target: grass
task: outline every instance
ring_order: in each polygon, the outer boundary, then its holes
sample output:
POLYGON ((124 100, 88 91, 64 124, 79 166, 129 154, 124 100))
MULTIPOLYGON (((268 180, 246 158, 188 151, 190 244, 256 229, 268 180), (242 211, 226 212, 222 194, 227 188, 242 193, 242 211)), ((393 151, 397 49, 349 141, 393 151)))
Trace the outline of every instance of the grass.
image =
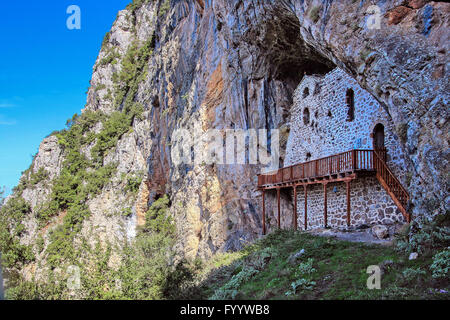
POLYGON ((195 288, 190 288, 194 293, 193 298, 202 299, 221 297, 240 299, 406 299, 449 299, 449 294, 438 293, 442 289, 449 291, 449 280, 433 280, 429 267, 433 260, 429 257, 420 257, 416 260, 409 261, 407 255, 398 251, 393 247, 355 243, 311 235, 306 233, 289 231, 276 231, 239 252, 221 254, 210 260, 204 268, 203 276, 195 288), (393 263, 384 269, 381 279, 381 289, 367 290, 367 280, 370 275, 366 273, 368 265, 379 265, 389 260, 393 263), (297 263, 291 264, 288 257, 302 249, 306 250, 297 263), (306 267, 312 258, 311 273, 303 274, 298 270, 306 267), (308 285, 298 287, 292 293, 292 287, 303 283, 308 285), (228 296, 223 293, 232 292, 228 296))

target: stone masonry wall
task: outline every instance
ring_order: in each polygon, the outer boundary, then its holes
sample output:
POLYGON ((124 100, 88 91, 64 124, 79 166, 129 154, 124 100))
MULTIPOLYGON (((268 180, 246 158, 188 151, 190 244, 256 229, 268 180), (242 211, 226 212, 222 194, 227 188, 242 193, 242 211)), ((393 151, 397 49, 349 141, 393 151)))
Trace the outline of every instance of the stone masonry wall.
MULTIPOLYGON (((392 224, 398 222, 404 222, 404 218, 390 197, 379 183, 375 177, 367 177, 358 179, 352 181, 350 185, 351 207, 351 225, 355 226, 364 224, 368 225, 379 224, 392 224)), ((345 183, 329 183, 327 186, 327 214, 328 226, 335 228, 347 227, 346 187, 345 183)), ((308 229, 322 227, 324 226, 324 190, 321 184, 308 186, 308 201, 307 205, 308 223, 308 229)), ((298 196, 297 203, 298 229, 304 229, 304 200, 303 187, 298 187, 297 192, 298 196)))
MULTIPOLYGON (((395 135, 391 118, 384 108, 366 91, 359 86, 356 81, 340 69, 338 68, 323 76, 314 75, 305 77, 295 91, 290 125, 291 129, 287 144, 285 166, 320 158, 354 149, 373 149, 371 134, 375 126, 380 123, 384 126, 385 136, 385 146, 387 150, 387 164, 404 186, 407 186, 408 178, 404 170, 405 166, 403 153, 399 143, 399 138, 395 135), (352 89, 354 93, 354 120, 348 121, 348 107, 346 99, 347 89, 352 89)), ((351 225, 383 223, 388 224, 405 220, 390 197, 380 184, 375 177, 362 177, 351 182, 351 225)), ((328 183, 328 226, 337 227, 346 225, 346 198, 345 183, 328 183)), ((308 186, 308 227, 323 227, 324 197, 322 185, 308 186)), ((303 188, 299 187, 297 208, 299 228, 304 228, 304 203, 303 188)))

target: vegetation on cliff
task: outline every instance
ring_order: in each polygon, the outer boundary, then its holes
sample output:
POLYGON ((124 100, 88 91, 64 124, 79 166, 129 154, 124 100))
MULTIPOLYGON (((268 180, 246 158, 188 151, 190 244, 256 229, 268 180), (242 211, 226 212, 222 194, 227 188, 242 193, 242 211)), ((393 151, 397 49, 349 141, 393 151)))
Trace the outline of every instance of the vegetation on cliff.
POLYGON ((22 222, 25 216, 30 213, 31 210, 29 205, 20 196, 14 196, 3 206, 1 206, 0 213, 0 252, 2 252, 2 263, 6 268, 17 267, 23 267, 24 264, 33 260, 34 256, 31 247, 20 243, 19 238, 25 228, 22 222))
POLYGON ((9 275, 7 295, 8 299, 69 299, 73 298, 94 299, 162 299, 174 296, 182 283, 193 277, 184 262, 174 263, 175 227, 168 210, 170 204, 168 197, 164 196, 153 203, 146 214, 147 218, 146 223, 131 242, 125 242, 119 247, 115 247, 109 243, 102 243, 98 238, 94 246, 83 241, 75 253, 77 257, 81 286, 71 290, 66 286, 72 275, 58 268, 48 271, 45 281, 39 280, 26 281, 17 274, 9 275), (117 263, 111 264, 114 255, 120 257, 117 263))

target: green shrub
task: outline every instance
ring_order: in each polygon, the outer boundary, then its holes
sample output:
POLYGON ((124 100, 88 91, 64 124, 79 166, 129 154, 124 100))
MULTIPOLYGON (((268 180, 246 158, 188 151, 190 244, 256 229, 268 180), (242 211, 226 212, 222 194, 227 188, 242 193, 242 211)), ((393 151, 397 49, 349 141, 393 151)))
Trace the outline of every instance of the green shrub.
POLYGON ((179 299, 187 300, 193 298, 190 294, 190 290, 195 283, 196 275, 202 267, 201 261, 199 260, 194 261, 194 263, 190 263, 183 259, 173 269, 169 270, 164 282, 163 286, 162 291, 164 298, 168 299, 181 300, 179 299))
POLYGON ((49 175, 48 171, 41 167, 37 172, 33 173, 30 174, 29 182, 31 186, 34 186, 41 182, 46 180, 47 179, 49 175))
MULTIPOLYGON (((49 267, 61 267, 69 263, 79 262, 81 250, 74 246, 74 241, 81 229, 84 221, 90 214, 86 201, 100 193, 116 173, 118 164, 104 165, 104 158, 108 151, 116 146, 122 135, 129 131, 135 118, 141 118, 144 109, 143 105, 134 101, 139 82, 146 76, 147 63, 155 43, 151 39, 138 48, 137 42, 133 44, 122 61, 122 72, 116 75, 118 81, 115 85, 116 105, 123 106, 121 110, 108 115, 87 110, 80 115, 76 114, 66 122, 67 128, 53 133, 64 152, 64 161, 59 176, 52 181, 52 190, 48 201, 36 210, 36 216, 42 228, 54 217, 61 214, 63 218, 62 224, 51 230, 45 253, 49 267), (83 152, 91 144, 91 160, 86 157, 83 152), (95 133, 93 129, 99 123, 103 124, 100 132, 95 133)), ((170 269, 168 265, 175 237, 175 228, 168 211, 169 200, 165 197, 156 202, 148 214, 148 222, 132 246, 127 249, 135 253, 139 258, 127 257, 124 265, 131 267, 131 274, 127 274, 126 269, 121 269, 125 284, 125 289, 131 289, 121 295, 99 285, 107 280, 86 279, 90 292, 84 294, 89 297, 110 298, 132 297, 149 298, 163 297, 164 280, 170 269), (150 254, 152 261, 145 270, 141 268, 150 254), (142 287, 133 288, 137 281, 143 281, 142 287)), ((24 227, 21 223, 24 215, 30 213, 30 209, 20 197, 1 207, 0 232, 0 250, 3 254, 5 266, 13 266, 30 262, 33 258, 31 247, 20 245, 19 239, 24 227)), ((63 292, 65 289, 56 286, 24 282, 22 278, 11 283, 10 295, 15 296, 46 298, 51 297, 68 298, 63 292)), ((24 189, 47 179, 49 174, 42 169, 35 173, 28 169, 14 191, 19 197, 24 189)), ((127 190, 134 192, 138 190, 142 177, 134 176, 127 181, 127 190)), ((104 273, 106 278, 116 276, 121 273, 104 269, 104 260, 99 261, 96 275, 104 273)), ((119 56, 112 51, 102 63, 112 63, 119 56)), ((41 253, 45 245, 42 237, 37 239, 36 250, 41 253)), ((144 1, 135 1, 133 5, 141 5, 144 1)), ((110 39, 107 33, 104 44, 110 39)), ((104 89, 100 85, 96 90, 104 89)), ((129 215, 130 210, 124 212, 129 215)))
POLYGON ((125 188, 124 187, 124 192, 127 193, 129 192, 133 194, 137 193, 139 189, 143 179, 142 174, 139 173, 137 174, 127 178, 127 182, 125 188))
POLYGON ((103 127, 97 136, 97 140, 95 145, 91 150, 91 154, 94 164, 98 167, 103 164, 103 159, 107 151, 115 146, 122 135, 126 133, 129 129, 131 125, 131 121, 129 117, 124 113, 120 112, 113 112, 103 123, 103 127))
POLYGON ((313 289, 317 282, 302 278, 291 283, 291 289, 286 292, 285 295, 287 296, 291 296, 297 294, 298 290, 298 289, 305 290, 309 290, 313 289))
POLYGON ((223 286, 215 291, 213 295, 208 299, 213 300, 218 300, 235 299, 239 293, 238 289, 243 283, 248 281, 255 275, 260 271, 251 267, 244 267, 240 272, 235 275, 223 286))
POLYGON ((3 204, 5 199, 6 187, 0 187, 0 208, 1 208, 3 204))
POLYGON ((144 232, 155 233, 171 236, 175 236, 175 226, 172 218, 169 213, 170 200, 166 194, 164 196, 155 201, 150 207, 146 214, 146 220, 144 228, 144 232))
POLYGON ((86 174, 85 181, 87 182, 85 188, 87 194, 95 196, 100 193, 103 188, 111 179, 116 173, 118 164, 116 163, 111 163, 107 165, 102 167, 101 167, 86 174))
POLYGON ((41 253, 44 249, 45 245, 45 241, 42 235, 39 235, 36 240, 36 249, 37 253, 41 253))
POLYGON ((129 217, 132 216, 133 213, 131 208, 125 208, 121 213, 121 215, 125 217, 129 217))
POLYGON ((448 248, 438 253, 433 256, 433 262, 431 266, 430 265, 430 269, 432 272, 432 277, 436 279, 448 279, 450 275, 450 248, 448 248))
POLYGON ((74 238, 81 229, 83 220, 90 215, 90 213, 85 204, 73 204, 67 211, 62 224, 58 226, 50 232, 50 241, 46 249, 48 266, 55 267, 59 266, 65 262, 76 262, 78 255, 73 242, 74 238))
POLYGON ((302 290, 309 290, 313 289, 317 282, 311 280, 313 274, 317 271, 313 268, 313 264, 314 260, 310 258, 305 262, 301 263, 297 268, 294 274, 296 278, 300 278, 290 284, 291 289, 284 293, 287 296, 292 296, 297 294, 299 289, 302 290))
MULTIPOLYGON (((117 59, 120 58, 120 54, 115 51, 111 51, 113 52, 109 52, 104 58, 100 60, 99 65, 101 66, 105 66, 110 64, 114 64, 113 65, 117 63, 117 59)), ((96 89, 97 91, 102 89, 96 88, 96 89)))
POLYGON ((8 286, 6 289, 5 295, 6 299, 11 300, 42 300, 49 299, 47 300, 69 298, 66 296, 61 296, 58 292, 63 292, 66 282, 61 282, 57 283, 54 276, 51 273, 48 277, 48 282, 46 283, 25 280, 20 274, 14 272, 8 275, 8 286))
POLYGON ((407 268, 403 270, 402 275, 404 280, 408 282, 416 281, 417 280, 422 277, 426 275, 426 272, 419 268, 407 268))
POLYGON ((247 265, 253 267, 258 270, 262 270, 266 266, 269 261, 277 256, 277 254, 273 248, 271 247, 267 247, 258 252, 256 252, 248 256, 247 261, 247 265))
POLYGON ((306 275, 310 275, 315 272, 316 272, 316 269, 312 267, 314 259, 310 258, 305 262, 301 263, 297 266, 296 276, 306 275))
POLYGON ((134 13, 145 4, 150 2, 150 0, 134 0, 129 4, 127 5, 126 9, 132 12, 132 14, 136 14, 134 13))
POLYGON ((102 46, 101 47, 103 51, 104 47, 105 49, 110 40, 111 36, 111 32, 107 32, 104 37, 102 42, 102 46))
POLYGON ((158 15, 161 17, 162 16, 166 15, 170 9, 170 0, 165 0, 161 5, 159 9, 158 15))
POLYGON ((115 105, 117 109, 123 104, 123 111, 128 114, 133 108, 135 96, 137 93, 139 83, 143 81, 147 75, 148 61, 153 52, 154 42, 152 38, 139 47, 138 41, 134 41, 121 61, 121 69, 120 73, 113 74, 113 81, 115 84, 115 105))
POLYGON ((26 216, 31 213, 31 209, 28 203, 21 197, 15 196, 10 199, 7 203, 0 208, 0 252, 2 252, 2 263, 6 268, 15 267, 19 267, 26 263, 33 261, 34 257, 31 246, 24 245, 20 243, 19 238, 25 229, 25 228, 22 222, 26 216))
POLYGON ((446 213, 435 217, 433 221, 426 221, 422 218, 418 217, 411 224, 407 234, 397 236, 397 246, 399 250, 404 251, 408 253, 413 252, 418 252, 419 254, 428 256, 433 254, 437 251, 450 246, 450 214, 446 213))
POLYGON ((124 258, 119 271, 119 277, 122 283, 122 291, 124 296, 129 299, 161 299, 169 295, 173 294, 173 288, 167 282, 168 278, 175 279, 180 283, 185 279, 189 279, 189 273, 183 264, 172 269, 169 266, 174 256, 174 252, 173 247, 175 243, 175 228, 169 215, 169 201, 166 195, 153 203, 150 207, 146 216, 147 220, 145 226, 142 231, 138 233, 136 237, 131 244, 126 244, 122 255, 124 258))

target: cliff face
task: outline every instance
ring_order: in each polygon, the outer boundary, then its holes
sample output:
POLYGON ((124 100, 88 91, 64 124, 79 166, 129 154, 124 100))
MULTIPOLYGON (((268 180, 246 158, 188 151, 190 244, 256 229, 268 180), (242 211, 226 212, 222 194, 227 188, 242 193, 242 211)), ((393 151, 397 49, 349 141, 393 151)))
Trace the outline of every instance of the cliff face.
MULTIPOLYGON (((170 152, 178 146, 172 138, 173 131, 182 128, 194 133, 201 133, 211 129, 280 129, 281 161, 283 165, 293 93, 304 74, 322 74, 338 66, 353 77, 383 105, 392 119, 407 158, 407 171, 412 173, 409 188, 412 198, 410 210, 415 217, 423 215, 430 216, 448 210, 448 87, 447 64, 449 15, 450 5, 443 2, 415 1, 376 1, 380 9, 381 27, 378 31, 366 28, 368 1, 221 1, 142 1, 119 13, 112 29, 107 35, 95 66, 84 112, 111 115, 118 110, 124 112, 130 107, 140 108, 139 116, 132 118, 131 125, 103 155, 100 166, 116 164, 116 170, 98 192, 85 198, 90 213, 84 220, 75 240, 100 238, 115 243, 134 236, 136 227, 143 224, 148 204, 166 193, 170 196, 171 208, 178 234, 177 250, 188 258, 206 258, 218 251, 239 249, 243 244, 256 238, 260 232, 260 194, 256 189, 256 174, 261 171, 258 165, 211 165, 204 163, 174 165, 170 152), (131 192, 130 181, 138 185, 131 192)), ((56 136, 51 136, 42 143, 32 168, 21 180, 28 180, 42 168, 47 171, 45 178, 23 188, 22 196, 31 206, 31 212, 24 218, 25 231, 21 236, 22 243, 35 245, 39 236, 44 238, 44 247, 49 245, 48 231, 60 224, 66 213, 62 209, 44 228, 38 224, 36 218, 39 207, 49 199, 55 178, 60 174, 67 156, 56 136)), ((95 121, 83 134, 96 133, 98 137, 80 146, 81 152, 90 160, 106 124, 95 121)), ((45 265, 46 253, 43 249, 36 258, 45 265)), ((30 275, 40 268, 37 263, 27 267, 30 275)))

